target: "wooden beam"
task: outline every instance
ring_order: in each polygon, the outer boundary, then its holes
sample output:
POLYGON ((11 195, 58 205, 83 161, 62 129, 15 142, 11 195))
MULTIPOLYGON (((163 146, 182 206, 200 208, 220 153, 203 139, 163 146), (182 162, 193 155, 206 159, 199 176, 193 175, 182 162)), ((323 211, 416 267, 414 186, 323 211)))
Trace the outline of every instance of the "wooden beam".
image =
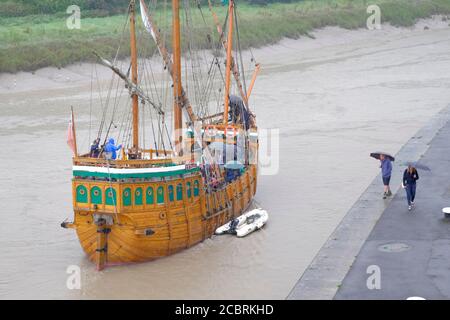
POLYGON ((233 22, 234 4, 234 0, 229 0, 229 6, 228 13, 229 19, 228 24, 227 47, 226 71, 225 82, 225 88, 224 111, 224 117, 223 122, 225 125, 228 124, 229 102, 230 84, 230 80, 232 64, 232 52, 233 30, 233 22))
POLYGON ((250 96, 257 76, 260 70, 260 63, 256 64, 256 67, 253 74, 250 85, 248 89, 247 95, 247 99, 249 99, 250 96))
MULTIPOLYGON (((136 86, 138 82, 137 54, 136 40, 135 23, 135 0, 130 1, 130 35, 131 61, 132 81, 136 86)), ((138 96, 136 93, 132 93, 132 110, 133 132, 133 147, 137 150, 139 147, 139 112, 138 105, 139 107, 138 96)))
MULTIPOLYGON (((242 100, 243 98, 244 104, 248 109, 248 100, 247 96, 244 92, 242 84, 240 80, 239 73, 239 71, 235 62, 233 55, 231 55, 231 59, 233 75, 237 84, 242 100)), ((208 0, 209 9, 213 16, 213 19, 216 25, 218 33, 219 33, 219 39, 222 44, 223 48, 227 51, 227 41, 225 40, 223 31, 218 18, 212 7, 212 4, 210 0, 208 0)))
MULTIPOLYGON (((163 41, 158 28, 144 1, 140 0, 141 9, 143 17, 145 20, 144 24, 151 34, 153 39, 157 46, 164 63, 173 81, 175 81, 173 71, 173 64, 172 59, 168 51, 164 45, 163 41)), ((197 117, 194 113, 192 107, 183 87, 181 87, 181 106, 186 110, 190 123, 197 121, 197 117)))
POLYGON ((175 149, 178 155, 181 150, 182 130, 182 92, 181 69, 181 45, 180 28, 179 5, 179 0, 172 0, 172 25, 173 31, 172 36, 173 58, 173 86, 174 106, 173 112, 174 134, 175 149))

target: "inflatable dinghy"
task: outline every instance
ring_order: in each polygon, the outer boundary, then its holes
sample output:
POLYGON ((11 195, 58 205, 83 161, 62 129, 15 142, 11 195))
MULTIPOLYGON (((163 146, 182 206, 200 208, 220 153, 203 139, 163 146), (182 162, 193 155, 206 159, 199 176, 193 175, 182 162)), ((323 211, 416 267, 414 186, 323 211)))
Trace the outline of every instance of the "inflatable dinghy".
POLYGON ((215 233, 216 235, 227 234, 234 234, 239 237, 243 237, 263 227, 268 219, 268 215, 267 211, 260 209, 254 209, 232 220, 228 223, 216 229, 215 233))

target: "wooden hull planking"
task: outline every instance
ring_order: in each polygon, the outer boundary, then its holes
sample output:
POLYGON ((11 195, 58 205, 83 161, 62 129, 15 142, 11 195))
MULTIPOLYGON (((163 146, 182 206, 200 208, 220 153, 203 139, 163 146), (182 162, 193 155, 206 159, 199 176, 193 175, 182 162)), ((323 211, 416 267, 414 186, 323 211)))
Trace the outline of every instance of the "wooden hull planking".
POLYGON ((213 235, 216 228, 224 224, 245 211, 256 192, 257 170, 255 165, 249 165, 241 176, 227 185, 225 189, 206 193, 203 188, 203 182, 199 173, 178 179, 156 182, 127 183, 123 182, 89 181, 85 179, 73 179, 75 219, 71 227, 75 228, 81 245, 91 261, 96 262, 99 269, 108 264, 115 264, 147 261, 170 255, 197 244, 213 235), (99 204, 92 204, 95 196, 106 198, 112 187, 117 195, 112 205, 106 201, 97 201, 99 204), (99 226, 94 216, 102 216, 110 219, 106 227, 99 226), (86 197, 80 198, 80 186, 85 186, 86 197), (197 190, 193 187, 197 181, 199 185, 197 190), (142 194, 146 190, 145 198, 142 194), (155 196, 154 191, 160 194, 155 196), (151 194, 151 199, 146 197, 151 194))

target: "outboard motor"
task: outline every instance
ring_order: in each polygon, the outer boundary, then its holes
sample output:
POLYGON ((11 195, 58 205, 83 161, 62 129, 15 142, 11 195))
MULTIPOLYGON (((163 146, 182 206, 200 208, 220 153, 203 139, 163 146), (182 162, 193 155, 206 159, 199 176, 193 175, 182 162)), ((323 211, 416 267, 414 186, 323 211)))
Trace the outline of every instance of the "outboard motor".
POLYGON ((228 232, 232 234, 236 233, 236 227, 238 226, 239 220, 237 219, 233 219, 230 223, 230 227, 228 232))

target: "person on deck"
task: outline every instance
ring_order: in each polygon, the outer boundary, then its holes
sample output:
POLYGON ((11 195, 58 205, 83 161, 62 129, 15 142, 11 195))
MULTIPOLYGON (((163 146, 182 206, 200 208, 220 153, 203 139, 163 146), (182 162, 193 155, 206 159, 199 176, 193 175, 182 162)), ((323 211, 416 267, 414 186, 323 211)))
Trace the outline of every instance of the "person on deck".
POLYGON ((110 159, 115 160, 117 157, 117 151, 121 149, 123 145, 115 146, 115 142, 113 138, 110 138, 106 145, 105 146, 105 151, 106 155, 105 155, 107 159, 110 159))
POLYGON ((380 167, 382 172, 382 178, 384 186, 384 192, 383 199, 386 199, 387 197, 392 195, 389 184, 390 184, 390 180, 392 171, 392 165, 391 160, 387 157, 381 153, 380 157, 380 161, 381 163, 380 167))
POLYGON ((419 178, 419 176, 417 170, 411 165, 409 165, 407 169, 405 169, 403 176, 402 187, 406 190, 408 205, 408 210, 412 210, 414 203, 416 192, 416 182, 419 178))
POLYGON ((90 157, 94 158, 98 158, 98 157, 100 153, 99 142, 100 144, 100 138, 96 138, 91 145, 90 150, 90 157))

